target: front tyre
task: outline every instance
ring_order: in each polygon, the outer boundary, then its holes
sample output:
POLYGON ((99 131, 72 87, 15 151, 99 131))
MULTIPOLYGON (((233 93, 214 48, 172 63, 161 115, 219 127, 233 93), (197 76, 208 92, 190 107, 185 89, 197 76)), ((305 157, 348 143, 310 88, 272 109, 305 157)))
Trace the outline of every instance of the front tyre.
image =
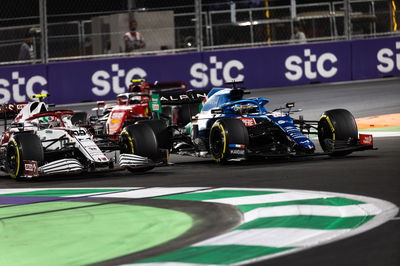
MULTIPOLYGON (((154 162, 158 162, 162 160, 162 157, 159 149, 158 148, 158 143, 155 134, 150 126, 146 124, 136 124, 125 127, 121 134, 121 153, 133 154, 149 158, 154 162)), ((135 168, 131 168, 127 167, 128 170, 135 173, 140 172, 145 172, 150 170, 154 168, 154 166, 145 166, 143 167, 135 168)))
POLYGON ((216 162, 220 163, 225 162, 230 159, 239 158, 246 158, 246 149, 249 143, 249 138, 247 129, 243 123, 243 122, 238 119, 230 118, 223 118, 216 121, 211 128, 209 137, 210 153, 214 158, 216 162))
POLYGON ((336 150, 341 148, 345 148, 356 144, 358 139, 358 131, 356 122, 352 114, 348 110, 342 109, 332 109, 334 110, 329 110, 323 113, 318 123, 318 136, 319 142, 324 152, 329 152, 331 156, 344 156, 349 154, 353 151, 344 151, 336 150))
POLYGON ((34 134, 30 133, 21 133, 23 134, 18 134, 13 138, 9 142, 7 146, 6 159, 6 170, 9 175, 13 178, 17 179, 21 179, 24 174, 24 160, 34 161, 39 164, 44 161, 44 154, 42 145, 40 140, 38 136, 34 134))

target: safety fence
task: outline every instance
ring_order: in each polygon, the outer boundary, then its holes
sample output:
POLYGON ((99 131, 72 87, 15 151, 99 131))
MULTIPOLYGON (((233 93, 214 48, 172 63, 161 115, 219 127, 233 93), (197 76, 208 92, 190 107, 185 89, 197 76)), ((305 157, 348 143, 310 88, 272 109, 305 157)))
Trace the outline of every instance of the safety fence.
POLYGON ((294 43, 373 38, 400 34, 397 23, 400 18, 400 1, 374 0, 352 0, 347 10, 345 1, 321 2, 313 4, 279 5, 279 1, 217 1, 218 3, 203 0, 200 10, 195 8, 199 0, 187 1, 188 5, 169 6, 165 3, 156 7, 145 1, 79 1, 79 13, 67 13, 78 8, 70 5, 78 5, 75 0, 63 4, 56 1, 37 0, 31 1, 16 0, 5 2, 0 11, 0 64, 34 63, 76 59, 152 55, 243 47, 266 46, 294 43), (133 50, 127 49, 124 36, 129 30, 132 21, 136 21, 137 30, 144 39, 145 46, 133 50), (32 42, 29 58, 23 57, 20 52, 22 44, 28 39, 32 42), (303 32, 305 39, 298 38, 298 31, 303 32), (348 17, 351 23, 346 23, 346 9, 348 17), (118 2, 112 6, 110 2, 118 2))

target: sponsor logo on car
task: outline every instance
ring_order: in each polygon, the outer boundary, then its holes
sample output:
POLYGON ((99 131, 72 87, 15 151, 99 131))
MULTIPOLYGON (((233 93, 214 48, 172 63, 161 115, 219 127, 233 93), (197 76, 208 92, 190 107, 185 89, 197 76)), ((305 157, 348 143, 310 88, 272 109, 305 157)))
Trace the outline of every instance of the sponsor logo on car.
POLYGON ((256 122, 254 118, 242 117, 238 118, 243 122, 246 127, 252 126, 256 125, 256 122))
POLYGON ((243 149, 247 147, 246 146, 241 144, 229 144, 229 147, 232 148, 239 148, 243 149))
POLYGON ((373 144, 373 139, 372 135, 366 134, 360 134, 359 137, 360 141, 359 141, 361 145, 372 146, 373 144))
POLYGON ((24 160, 24 175, 27 176, 38 176, 38 171, 37 162, 35 161, 24 160))
POLYGON ((230 154, 237 155, 243 155, 245 154, 245 150, 243 149, 231 149, 230 152, 230 154))

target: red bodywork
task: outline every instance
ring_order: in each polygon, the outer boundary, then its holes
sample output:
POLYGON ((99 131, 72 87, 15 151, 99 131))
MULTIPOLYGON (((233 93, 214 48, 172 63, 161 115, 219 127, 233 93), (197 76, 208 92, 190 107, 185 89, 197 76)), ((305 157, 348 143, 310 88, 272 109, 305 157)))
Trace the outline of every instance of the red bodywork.
POLYGON ((106 123, 106 130, 107 134, 113 135, 121 133, 123 127, 128 124, 132 124, 139 120, 147 119, 151 119, 152 115, 150 111, 151 93, 159 93, 162 91, 186 91, 186 84, 182 82, 172 82, 150 83, 143 81, 142 82, 131 84, 127 93, 120 94, 117 98, 117 105, 112 108, 106 123))
POLYGON ((108 118, 107 123, 107 133, 112 135, 120 133, 125 124, 133 123, 139 120, 144 119, 150 118, 149 113, 149 99, 143 99, 142 103, 138 103, 133 105, 125 104, 119 104, 112 109, 108 118))

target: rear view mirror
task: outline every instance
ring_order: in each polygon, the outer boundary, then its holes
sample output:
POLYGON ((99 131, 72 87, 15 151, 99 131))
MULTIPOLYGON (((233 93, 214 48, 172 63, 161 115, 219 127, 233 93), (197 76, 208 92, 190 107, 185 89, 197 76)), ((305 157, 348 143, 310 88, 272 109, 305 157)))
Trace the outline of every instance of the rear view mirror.
POLYGON ((291 108, 295 107, 295 103, 293 102, 289 103, 286 103, 286 108, 291 108))
POLYGON ((212 109, 211 112, 211 114, 222 114, 223 112, 223 110, 221 109, 212 109))

